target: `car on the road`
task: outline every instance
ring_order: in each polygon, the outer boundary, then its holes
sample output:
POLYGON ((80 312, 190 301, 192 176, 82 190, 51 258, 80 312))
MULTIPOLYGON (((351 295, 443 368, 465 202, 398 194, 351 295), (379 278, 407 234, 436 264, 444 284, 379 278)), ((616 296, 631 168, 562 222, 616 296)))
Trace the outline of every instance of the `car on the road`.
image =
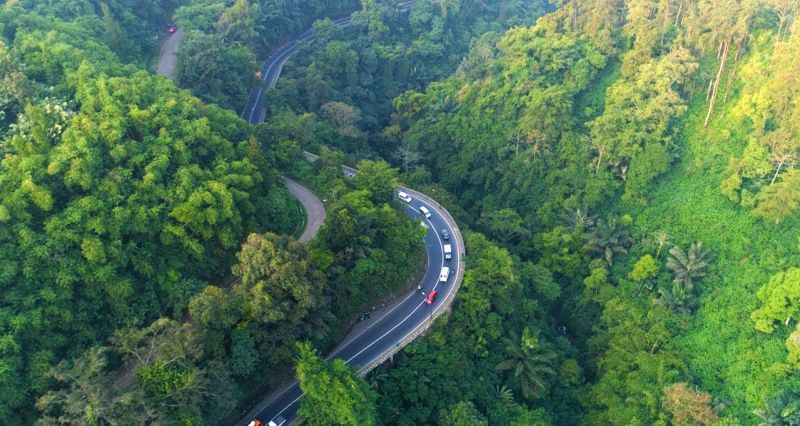
POLYGON ((425 303, 427 304, 431 304, 435 301, 438 294, 438 292, 437 290, 433 290, 426 296, 425 303))
POLYGON ((452 258, 452 248, 451 244, 445 244, 443 247, 444 256, 446 260, 451 260, 452 258))
POLYGON ((443 267, 442 267, 440 272, 439 281, 443 283, 447 281, 450 275, 450 268, 446 266, 445 266, 443 267))
POLYGON ((422 214, 427 218, 429 218, 431 217, 431 213, 430 212, 425 206, 421 206, 419 209, 422 214))
POLYGON ((253 419, 250 423, 249 421, 248 426, 262 426, 262 421, 256 418, 257 419, 253 419))
POLYGON ((177 26, 174 24, 169 24, 167 30, 167 31, 169 34, 173 34, 177 32, 177 26))
POLYGON ((268 426, 282 426, 286 423, 286 419, 281 416, 277 416, 272 420, 268 423, 268 426))
POLYGON ((441 234, 444 240, 448 240, 450 239, 450 235, 449 231, 445 228, 442 228, 441 230, 441 234))
POLYGON ((406 193, 402 191, 401 191, 399 192, 398 193, 398 198, 407 203, 410 203, 412 200, 412 198, 406 193))

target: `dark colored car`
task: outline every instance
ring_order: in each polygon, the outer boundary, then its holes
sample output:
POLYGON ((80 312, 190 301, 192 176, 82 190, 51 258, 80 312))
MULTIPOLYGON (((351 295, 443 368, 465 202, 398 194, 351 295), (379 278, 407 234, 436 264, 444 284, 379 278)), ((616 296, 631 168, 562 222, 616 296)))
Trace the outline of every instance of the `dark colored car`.
POLYGON ((448 240, 450 239, 450 235, 449 231, 445 228, 444 227, 441 231, 441 235, 443 236, 444 240, 448 240))

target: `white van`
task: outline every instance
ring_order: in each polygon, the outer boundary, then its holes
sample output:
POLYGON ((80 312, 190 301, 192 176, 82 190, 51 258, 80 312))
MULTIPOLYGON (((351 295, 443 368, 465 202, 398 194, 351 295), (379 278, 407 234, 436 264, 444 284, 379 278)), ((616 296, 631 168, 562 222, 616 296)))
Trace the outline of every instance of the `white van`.
POLYGON ((431 213, 430 212, 425 206, 421 206, 419 209, 426 218, 430 218, 431 217, 431 213))
POLYGON ((451 244, 446 244, 443 246, 444 256, 446 260, 451 260, 452 258, 452 248, 451 244))
POLYGON ((447 282, 448 279, 450 274, 450 268, 446 266, 442 267, 439 278, 439 282, 443 282, 441 283, 447 282))

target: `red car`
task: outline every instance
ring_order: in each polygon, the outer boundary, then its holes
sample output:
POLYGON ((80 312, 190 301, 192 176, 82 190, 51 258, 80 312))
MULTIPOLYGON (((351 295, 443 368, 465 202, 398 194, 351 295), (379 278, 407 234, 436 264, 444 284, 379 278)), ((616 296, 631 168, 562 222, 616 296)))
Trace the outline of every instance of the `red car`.
POLYGON ((425 300, 426 305, 427 304, 431 304, 435 301, 438 294, 438 291, 436 290, 432 290, 427 296, 425 300))
POLYGON ((167 30, 169 34, 174 34, 177 30, 177 29, 176 25, 172 24, 170 24, 167 30))

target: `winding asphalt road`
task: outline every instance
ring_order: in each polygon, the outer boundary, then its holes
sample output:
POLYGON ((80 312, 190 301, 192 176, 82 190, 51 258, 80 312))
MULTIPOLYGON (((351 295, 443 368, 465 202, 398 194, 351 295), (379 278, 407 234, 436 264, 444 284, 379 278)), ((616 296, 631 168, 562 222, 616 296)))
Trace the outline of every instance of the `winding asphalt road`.
MULTIPOLYGON (((252 90, 247 102, 240 116, 252 124, 257 124, 263 121, 266 110, 264 92, 266 89, 274 87, 279 77, 286 62, 294 54, 301 43, 310 43, 316 40, 312 30, 308 29, 302 33, 295 39, 288 42, 275 49, 265 61, 260 69, 261 75, 261 79, 264 83, 259 87, 252 90)), ((416 2, 416 0, 406 0, 398 3, 397 6, 400 12, 409 12, 416 2)), ((347 16, 332 20, 334 24, 341 27, 349 25, 352 20, 350 16, 347 16)))
MULTIPOLYGON (((449 215, 437 205, 412 193, 412 200, 405 208, 408 215, 424 224, 428 229, 425 239, 425 247, 427 258, 427 267, 420 283, 421 291, 413 290, 379 318, 370 320, 371 324, 349 339, 330 354, 327 359, 342 359, 349 365, 362 372, 381 359, 383 355, 397 348, 419 332, 420 328, 447 306, 458 288, 458 280, 462 277, 457 269, 462 267, 461 257, 463 252, 463 247, 459 247, 460 235, 458 229, 448 221, 449 215), (444 260, 443 244, 451 244, 453 248, 453 260, 444 260), (446 282, 439 282, 439 275, 443 266, 451 267, 451 273, 446 282), (438 296, 432 304, 425 303, 425 296, 421 293, 427 294, 433 290, 438 291, 438 296), (425 218, 420 212, 419 208, 424 206, 431 212, 431 218, 425 218), (441 229, 447 229, 452 237, 445 242, 441 234, 441 229)), ((288 420, 287 424, 291 424, 296 418, 296 414, 302 399, 302 392, 295 381, 274 393, 248 413, 237 425, 245 426, 253 419, 259 419, 265 424, 279 416, 288 420)))
MULTIPOLYGON (((435 317, 450 305, 463 277, 463 242, 458 227, 447 212, 432 200, 411 190, 405 190, 413 198, 405 207, 408 215, 416 220, 427 229, 425 244, 427 263, 424 275, 419 284, 419 290, 412 291, 375 319, 365 328, 353 333, 328 356, 328 360, 339 359, 363 373, 376 365, 427 328, 435 317), (451 243, 453 256, 451 260, 445 260, 443 245, 451 243), (445 265, 451 269, 450 275, 444 282, 440 282, 440 273, 445 265), (432 304, 427 304, 425 296, 435 289, 439 294, 432 304), (446 229, 451 237, 450 241, 444 241, 441 231, 446 229), (420 206, 430 210, 430 218, 420 213, 420 206)), ((315 38, 311 30, 307 30, 297 38, 275 49, 260 68, 263 84, 252 92, 240 116, 253 125, 263 121, 265 113, 265 90, 275 86, 285 63, 295 52, 300 43, 313 42, 315 38)), ((238 422, 238 426, 244 426, 254 419, 259 419, 266 425, 270 420, 285 419, 289 425, 295 421, 303 395, 298 383, 294 381, 269 395, 238 422)), ((400 11, 408 11, 414 5, 415 0, 399 3, 400 11)), ((334 20, 335 25, 344 26, 351 22, 350 16, 334 20)), ((358 172, 354 169, 343 167, 344 176, 352 177, 358 172)))
POLYGON ((185 33, 182 28, 178 28, 174 34, 168 35, 163 44, 159 58, 157 70, 157 74, 170 78, 174 75, 177 59, 176 53, 179 45, 183 38, 185 33))
POLYGON ((285 182, 288 189, 291 194, 300 201, 304 208, 306 215, 306 225, 304 231, 298 240, 301 242, 306 242, 312 239, 317 233, 324 222, 326 214, 323 204, 315 194, 305 187, 293 180, 286 178, 285 182))
MULTIPOLYGON (((325 213, 324 206, 320 200, 309 190, 293 180, 286 178, 286 185, 290 193, 298 199, 303 206, 306 216, 306 226, 302 235, 297 239, 301 242, 310 241, 318 232, 325 219, 325 213)), ((162 47, 158 63, 157 74, 170 78, 174 75, 177 58, 176 53, 184 34, 183 28, 178 28, 176 32, 165 39, 162 47)))

